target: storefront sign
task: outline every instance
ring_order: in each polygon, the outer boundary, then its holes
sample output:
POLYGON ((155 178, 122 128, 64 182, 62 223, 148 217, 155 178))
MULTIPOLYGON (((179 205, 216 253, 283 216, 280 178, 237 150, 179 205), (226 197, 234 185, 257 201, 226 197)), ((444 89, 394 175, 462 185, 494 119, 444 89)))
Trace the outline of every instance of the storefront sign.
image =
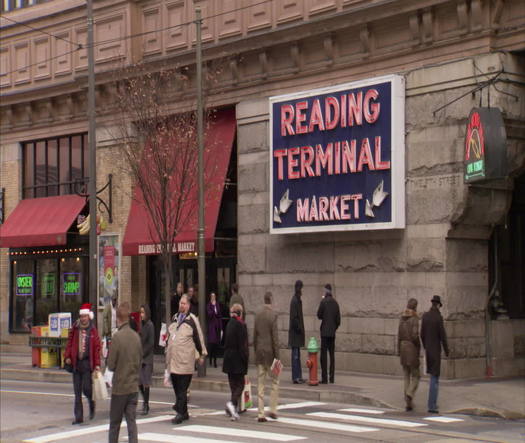
POLYGON ((507 175, 506 144, 506 134, 503 120, 501 112, 498 108, 473 108, 470 114, 466 131, 465 144, 464 167, 464 181, 467 183, 490 179, 503 178, 507 175))
MULTIPOLYGON (((172 253, 187 253, 196 251, 196 242, 176 242, 172 244, 172 253)), ((161 244, 146 244, 142 245, 138 245, 138 254, 141 255, 153 254, 157 255, 161 253, 161 244)))
POLYGON ((77 296, 81 294, 81 273, 63 273, 63 294, 66 295, 77 296))
POLYGON ((41 293, 43 297, 50 297, 54 295, 55 294, 56 284, 56 274, 54 273, 44 273, 41 280, 41 293))
POLYGON ((16 279, 16 296, 32 296, 34 293, 34 274, 17 274, 16 279))
POLYGON ((270 159, 270 233, 284 233, 405 228, 404 187, 404 78, 393 75, 321 89, 270 98, 270 136, 271 140, 270 159))

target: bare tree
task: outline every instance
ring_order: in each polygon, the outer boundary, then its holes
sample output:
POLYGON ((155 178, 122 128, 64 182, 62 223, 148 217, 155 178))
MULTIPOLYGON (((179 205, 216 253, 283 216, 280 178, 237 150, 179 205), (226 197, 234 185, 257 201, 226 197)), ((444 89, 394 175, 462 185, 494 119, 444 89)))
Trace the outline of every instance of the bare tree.
MULTIPOLYGON (((135 194, 133 198, 144 207, 151 220, 150 233, 151 239, 157 241, 165 278, 164 290, 166 311, 165 321, 168 326, 171 320, 170 301, 173 284, 171 280, 172 255, 175 251, 175 240, 181 228, 194 217, 198 209, 197 192, 198 183, 197 168, 198 155, 197 136, 197 112, 172 113, 173 101, 169 99, 176 85, 188 80, 175 70, 161 70, 157 72, 150 72, 140 64, 122 69, 119 75, 116 102, 117 114, 117 145, 123 155, 124 166, 130 175, 135 186, 135 194)), ((213 165, 211 161, 213 144, 206 144, 205 178, 213 173, 213 165)), ((208 128, 210 113, 205 114, 205 128, 208 128)))

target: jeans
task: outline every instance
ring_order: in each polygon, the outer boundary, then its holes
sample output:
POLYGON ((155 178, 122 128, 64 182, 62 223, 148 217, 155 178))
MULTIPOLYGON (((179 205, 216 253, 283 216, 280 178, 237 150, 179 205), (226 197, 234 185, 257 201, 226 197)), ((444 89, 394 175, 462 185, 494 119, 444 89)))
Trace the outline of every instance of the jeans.
POLYGON ((89 358, 85 358, 85 359, 77 361, 77 366, 74 370, 73 375, 73 381, 75 398, 74 411, 74 416, 76 421, 83 421, 83 416, 82 393, 86 396, 91 408, 93 403, 92 396, 92 382, 89 358))
POLYGON ((415 395, 419 383, 420 377, 420 371, 419 367, 403 366, 404 376, 404 392, 405 396, 409 396, 413 399, 415 395))
POLYGON ((188 402, 187 397, 187 392, 192 380, 192 374, 175 374, 171 373, 171 379, 176 398, 176 412, 180 415, 184 417, 188 415, 188 410, 187 406, 188 402))
POLYGON ((292 381, 296 381, 297 380, 302 379, 302 372, 300 354, 300 348, 298 347, 292 347, 291 359, 292 371, 292 381))
POLYGON ((439 376, 430 375, 430 380, 429 388, 428 405, 428 411, 432 410, 437 411, 438 409, 437 403, 439 386, 439 376))
POLYGON ((120 428, 123 415, 125 414, 128 431, 128 443, 138 443, 138 438, 136 422, 136 411, 138 400, 138 392, 129 394, 117 395, 113 394, 111 397, 110 408, 110 418, 109 443, 118 443, 120 428))
POLYGON ((329 378, 331 383, 334 383, 335 373, 335 337, 321 337, 321 353, 320 360, 321 364, 322 382, 324 383, 328 382, 327 371, 328 362, 327 359, 327 352, 330 356, 330 361, 329 378))
POLYGON ((269 377, 271 381, 270 406, 270 412, 276 415, 277 411, 278 402, 279 386, 279 378, 271 373, 270 366, 261 365, 257 365, 258 373, 258 417, 263 419, 264 415, 264 392, 265 388, 266 378, 269 377))

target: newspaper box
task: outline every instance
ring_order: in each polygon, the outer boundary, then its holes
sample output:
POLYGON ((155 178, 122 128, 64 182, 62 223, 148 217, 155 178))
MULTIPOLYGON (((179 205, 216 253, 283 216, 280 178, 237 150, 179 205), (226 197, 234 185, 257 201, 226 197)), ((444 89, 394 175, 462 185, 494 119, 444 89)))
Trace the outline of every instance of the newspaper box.
POLYGON ((53 313, 49 315, 49 337, 62 337, 62 329, 69 329, 71 326, 71 313, 53 313))

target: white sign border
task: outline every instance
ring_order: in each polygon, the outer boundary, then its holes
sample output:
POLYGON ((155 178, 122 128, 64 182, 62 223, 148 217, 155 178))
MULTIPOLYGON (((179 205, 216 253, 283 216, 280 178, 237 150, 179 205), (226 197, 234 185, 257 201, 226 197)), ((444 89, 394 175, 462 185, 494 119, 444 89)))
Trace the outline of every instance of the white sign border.
POLYGON ((269 102, 269 182, 269 206, 270 234, 306 233, 317 232, 358 231, 396 229, 405 229, 405 79, 402 75, 392 74, 327 87, 270 97, 269 102), (391 211, 392 221, 380 223, 368 223, 278 228, 273 228, 273 180, 274 176, 273 165, 273 103, 336 92, 347 89, 352 89, 369 86, 386 82, 391 82, 391 168, 392 195, 396 197, 392 200, 391 211))

